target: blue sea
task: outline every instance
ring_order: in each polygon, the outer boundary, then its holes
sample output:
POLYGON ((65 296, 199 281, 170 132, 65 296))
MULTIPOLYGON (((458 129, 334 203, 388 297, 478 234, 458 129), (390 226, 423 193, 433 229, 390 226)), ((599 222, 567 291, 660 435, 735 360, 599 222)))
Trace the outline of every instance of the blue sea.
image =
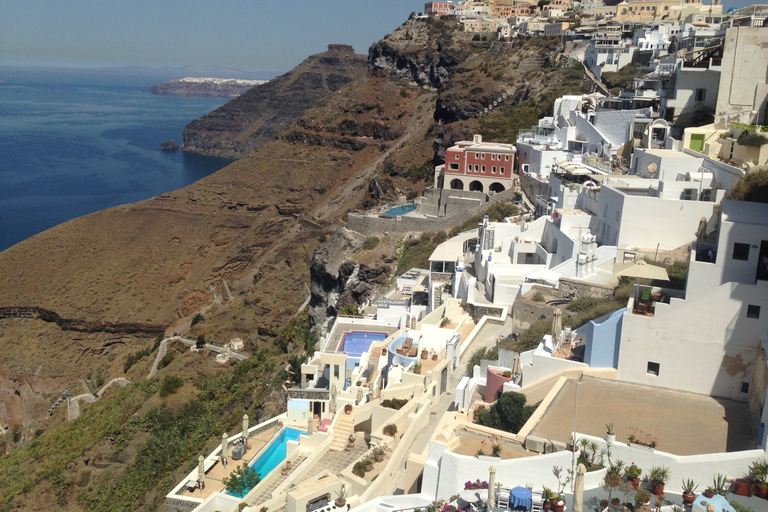
POLYGON ((227 101, 223 98, 185 98, 153 95, 141 91, 151 85, 179 77, 126 74, 0 69, 0 145, 0 251, 49 228, 73 218, 114 206, 142 200, 189 185, 227 165, 229 160, 176 151, 161 151, 158 145, 173 138, 181 145, 181 131, 188 122, 215 109, 227 101))

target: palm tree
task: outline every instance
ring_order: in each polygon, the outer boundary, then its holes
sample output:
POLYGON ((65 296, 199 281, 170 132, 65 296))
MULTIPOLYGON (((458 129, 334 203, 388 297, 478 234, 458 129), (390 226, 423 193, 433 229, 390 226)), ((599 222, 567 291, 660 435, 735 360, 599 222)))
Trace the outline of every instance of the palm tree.
POLYGON ((306 359, 306 354, 301 355, 291 355, 288 360, 289 367, 289 371, 291 375, 291 379, 294 384, 300 384, 301 380, 301 367, 306 359))

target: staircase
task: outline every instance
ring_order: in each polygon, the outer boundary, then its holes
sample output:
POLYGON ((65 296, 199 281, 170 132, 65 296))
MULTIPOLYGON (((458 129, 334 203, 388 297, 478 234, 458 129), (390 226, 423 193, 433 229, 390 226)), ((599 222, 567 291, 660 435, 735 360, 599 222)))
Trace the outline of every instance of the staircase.
POLYGON ((156 375, 160 362, 167 353, 167 344, 166 340, 162 340, 159 347, 158 355, 157 355, 150 372, 147 378, 150 379, 156 375))
POLYGON ((433 295, 433 303, 432 310, 436 309, 442 305, 442 295, 443 289, 442 284, 440 284, 434 288, 433 295))
POLYGON ((354 428, 354 416, 351 414, 346 414, 345 412, 341 412, 334 427, 334 439, 329 449, 331 451, 344 451, 344 450, 348 443, 349 437, 352 433, 354 428))

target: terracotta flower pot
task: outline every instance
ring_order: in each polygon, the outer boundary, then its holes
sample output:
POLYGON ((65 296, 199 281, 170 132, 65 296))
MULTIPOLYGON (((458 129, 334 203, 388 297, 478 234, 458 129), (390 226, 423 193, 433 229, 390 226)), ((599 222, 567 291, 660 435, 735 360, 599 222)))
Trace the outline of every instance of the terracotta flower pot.
POLYGON ((752 490, 751 485, 747 482, 740 482, 735 485, 735 494, 745 496, 752 496, 752 490))
POLYGON ((714 494, 716 493, 712 492, 704 491, 703 494, 707 499, 714 497, 714 494))
POLYGON ((552 509, 551 507, 552 512, 563 512, 564 510, 565 505, 565 501, 561 501, 556 503, 552 503, 552 509))
POLYGON ((340 508, 345 506, 346 502, 345 500, 341 500, 337 499, 334 503, 337 508, 340 508))
POLYGON ((695 494, 684 494, 682 495, 683 503, 686 504, 692 504, 695 500, 695 494))
POLYGON ((552 504, 549 502, 545 502, 542 507, 544 511, 548 511, 551 510, 552 504))
POLYGON ((657 496, 664 494, 664 492, 665 484, 661 484, 659 485, 653 485, 652 491, 652 495, 653 494, 657 496))
POLYGON ((761 498, 766 498, 767 495, 768 497, 768 485, 757 485, 755 491, 756 495, 761 498))
POLYGON ((638 478, 630 480, 630 482, 634 490, 638 490, 640 484, 640 480, 641 479, 638 478))

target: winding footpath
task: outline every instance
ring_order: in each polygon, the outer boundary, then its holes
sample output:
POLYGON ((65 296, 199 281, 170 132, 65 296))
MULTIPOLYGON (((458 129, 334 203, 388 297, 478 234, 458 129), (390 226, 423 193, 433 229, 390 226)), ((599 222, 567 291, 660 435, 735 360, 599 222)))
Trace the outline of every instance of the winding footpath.
POLYGON ((67 420, 70 422, 76 419, 80 415, 79 401, 81 400, 87 403, 94 403, 113 383, 123 387, 131 383, 130 381, 122 377, 117 377, 108 382, 99 390, 95 394, 91 393, 86 393, 72 397, 67 397, 68 410, 67 413, 67 420))

